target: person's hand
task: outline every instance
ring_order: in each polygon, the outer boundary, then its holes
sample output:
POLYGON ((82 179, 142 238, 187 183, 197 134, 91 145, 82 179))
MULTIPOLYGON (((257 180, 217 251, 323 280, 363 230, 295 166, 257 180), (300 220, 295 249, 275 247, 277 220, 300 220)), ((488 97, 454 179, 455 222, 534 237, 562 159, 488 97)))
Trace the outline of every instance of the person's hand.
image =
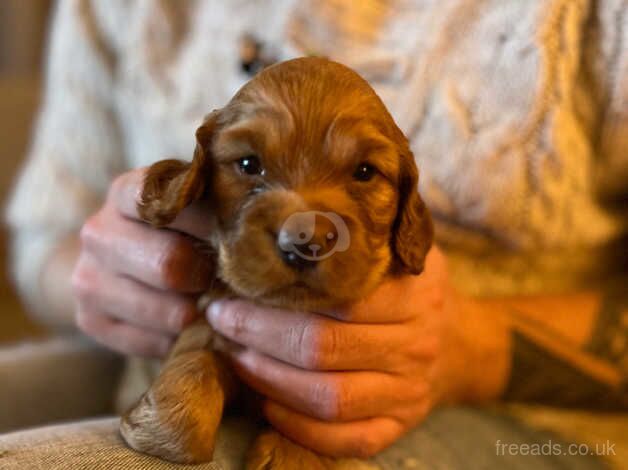
POLYGON ((368 457, 385 448, 422 420, 432 408, 442 403, 480 400, 495 397, 503 385, 506 366, 506 340, 495 324, 499 319, 484 314, 486 309, 466 301, 450 288, 443 256, 434 248, 428 257, 425 273, 418 277, 408 276, 386 282, 368 298, 348 308, 323 315, 259 307, 243 301, 218 301, 209 306, 207 314, 212 326, 226 338, 224 349, 240 378, 267 398, 264 403, 264 414, 274 427, 295 441, 326 455, 368 457))
POLYGON ((197 315, 195 298, 209 287, 212 277, 213 268, 210 260, 203 255, 193 237, 200 238, 207 236, 208 227, 202 209, 193 205, 183 211, 172 225, 172 230, 157 230, 140 221, 136 209, 136 203, 141 190, 145 169, 139 169, 122 174, 112 184, 103 207, 87 220, 81 231, 81 251, 73 273, 72 280, 76 303, 76 323, 82 331, 104 345, 126 354, 161 357, 167 353, 176 335, 197 315))

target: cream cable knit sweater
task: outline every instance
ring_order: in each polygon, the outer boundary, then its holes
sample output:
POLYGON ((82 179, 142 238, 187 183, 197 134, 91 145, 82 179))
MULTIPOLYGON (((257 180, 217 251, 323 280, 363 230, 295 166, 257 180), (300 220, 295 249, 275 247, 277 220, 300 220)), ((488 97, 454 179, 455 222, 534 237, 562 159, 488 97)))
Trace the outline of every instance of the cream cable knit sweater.
POLYGON ((567 288, 601 272, 613 272, 627 255, 628 195, 628 0, 371 0, 358 2, 301 0, 129 1, 64 0, 58 6, 51 37, 46 92, 29 157, 8 210, 8 221, 14 233, 15 273, 25 296, 35 299, 40 268, 61 237, 78 229, 86 217, 101 204, 109 183, 117 173, 170 156, 191 157, 194 129, 209 110, 222 106, 248 78, 239 65, 238 38, 248 32, 263 41, 267 51, 282 59, 310 53, 325 55, 353 67, 373 84, 410 140, 421 170, 421 189, 436 219, 438 240, 451 256, 454 274, 463 288, 479 294, 503 294, 567 288))

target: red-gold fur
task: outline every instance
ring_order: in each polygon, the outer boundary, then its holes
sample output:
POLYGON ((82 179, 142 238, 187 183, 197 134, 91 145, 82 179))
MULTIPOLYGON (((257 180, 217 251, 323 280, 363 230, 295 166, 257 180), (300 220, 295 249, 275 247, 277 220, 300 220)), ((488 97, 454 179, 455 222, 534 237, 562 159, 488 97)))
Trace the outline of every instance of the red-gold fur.
MULTIPOLYGON (((191 164, 171 159, 154 164, 148 171, 139 209, 143 219, 156 226, 166 226, 191 202, 202 199, 208 208, 208 216, 215 229, 208 242, 217 254, 218 284, 226 288, 208 295, 214 298, 229 294, 284 308, 316 309, 333 308, 369 294, 386 276, 420 272, 433 235, 430 216, 417 191, 418 171, 407 141, 372 88, 351 69, 321 58, 304 58, 285 62, 265 69, 242 88, 225 107, 210 114, 196 133, 197 145, 191 164), (342 217, 350 233, 350 247, 317 263, 315 270, 296 270, 285 265, 278 255, 275 235, 290 214, 306 211, 334 212, 342 217), (242 175, 235 162, 248 155, 258 155, 266 172, 261 176, 242 175), (356 167, 365 161, 378 169, 371 181, 356 181, 353 177, 356 167)), ((195 324, 181 336, 162 373, 137 407, 124 418, 121 430, 128 443, 136 449, 178 462, 199 462, 211 458, 213 436, 233 382, 223 364, 211 350, 212 336, 207 324, 195 324)), ((358 468, 366 463, 320 457, 271 432, 260 437, 250 453, 249 468, 293 468, 290 463, 315 462, 321 468, 358 468)))

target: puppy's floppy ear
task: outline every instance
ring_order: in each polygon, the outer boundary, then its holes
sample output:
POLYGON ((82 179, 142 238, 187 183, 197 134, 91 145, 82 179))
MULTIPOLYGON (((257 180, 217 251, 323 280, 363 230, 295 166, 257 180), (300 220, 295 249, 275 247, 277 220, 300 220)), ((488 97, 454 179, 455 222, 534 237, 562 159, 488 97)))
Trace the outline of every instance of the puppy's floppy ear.
POLYGON ((216 124, 218 111, 213 111, 196 131, 196 145, 192 161, 188 162, 174 159, 160 161, 152 165, 147 171, 138 208, 138 212, 143 220, 153 225, 160 227, 171 223, 184 208, 194 201, 199 199, 205 192, 211 168, 210 148, 212 137, 216 124))
POLYGON ((401 272, 413 274, 418 274, 422 272, 426 255, 431 246, 433 235, 433 225, 429 211, 420 196, 418 190, 418 173, 413 154, 405 144, 405 148, 400 154, 399 199, 396 219, 394 225, 392 245, 397 264, 396 268, 401 272))

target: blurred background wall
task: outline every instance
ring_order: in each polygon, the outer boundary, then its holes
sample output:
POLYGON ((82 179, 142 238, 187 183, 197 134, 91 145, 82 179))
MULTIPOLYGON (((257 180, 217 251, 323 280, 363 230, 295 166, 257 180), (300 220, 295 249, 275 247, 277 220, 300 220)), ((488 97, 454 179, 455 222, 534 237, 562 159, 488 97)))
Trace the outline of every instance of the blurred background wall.
MULTIPOLYGON (((15 177, 27 151, 30 137, 31 127, 39 101, 41 79, 45 42, 52 0, 0 0, 0 206, 3 211, 15 177)), ((42 333, 26 316, 12 287, 8 273, 7 232, 4 226, 0 224, 0 342, 12 341, 26 337, 38 335, 42 333)))

